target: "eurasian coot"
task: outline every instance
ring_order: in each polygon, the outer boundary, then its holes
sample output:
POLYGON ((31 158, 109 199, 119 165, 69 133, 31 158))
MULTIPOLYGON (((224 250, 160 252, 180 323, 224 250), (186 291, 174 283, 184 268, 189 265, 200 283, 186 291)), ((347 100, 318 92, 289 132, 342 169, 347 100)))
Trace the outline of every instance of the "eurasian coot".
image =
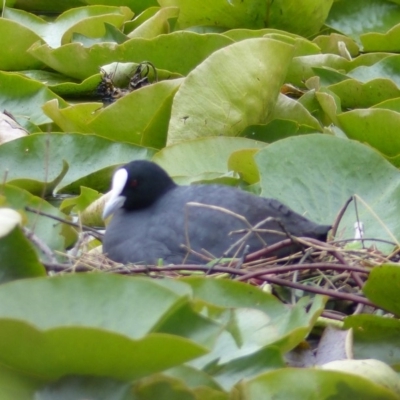
MULTIPOLYGON (((112 183, 111 195, 104 208, 103 219, 114 213, 112 220, 106 230, 102 250, 113 260, 123 263, 135 263, 156 264, 161 258, 165 264, 198 263, 205 263, 200 254, 221 257, 230 248, 230 253, 224 255, 231 257, 240 252, 244 244, 249 246, 248 250, 252 252, 287 238, 276 219, 280 220, 286 230, 295 236, 304 236, 325 241, 330 226, 316 224, 296 213, 278 201, 273 199, 258 197, 235 188, 219 185, 203 185, 181 186, 176 185, 163 169, 154 163, 147 161, 133 161, 115 172, 112 183), (258 227, 259 232, 249 232, 249 226, 253 227, 269 217, 275 218, 258 227), (247 232, 249 238, 240 240, 247 232), (230 247, 239 241, 239 245, 230 247), (269 230, 280 231, 275 233, 269 230), (225 211, 218 208, 232 211, 225 211)), ((296 250, 293 246, 279 251, 279 256, 287 255, 296 250)))

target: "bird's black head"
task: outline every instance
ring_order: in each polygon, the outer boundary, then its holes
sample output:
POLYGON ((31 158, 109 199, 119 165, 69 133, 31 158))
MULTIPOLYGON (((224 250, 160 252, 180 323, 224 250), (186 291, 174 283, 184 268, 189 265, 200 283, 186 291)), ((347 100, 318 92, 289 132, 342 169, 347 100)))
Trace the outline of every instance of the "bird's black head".
POLYGON ((148 161, 138 160, 130 163, 117 170, 113 177, 111 193, 110 198, 105 205, 103 213, 103 219, 110 215, 118 208, 123 208, 127 210, 133 210, 142 209, 150 206, 158 199, 168 191, 177 185, 172 180, 164 170, 156 164, 148 161))

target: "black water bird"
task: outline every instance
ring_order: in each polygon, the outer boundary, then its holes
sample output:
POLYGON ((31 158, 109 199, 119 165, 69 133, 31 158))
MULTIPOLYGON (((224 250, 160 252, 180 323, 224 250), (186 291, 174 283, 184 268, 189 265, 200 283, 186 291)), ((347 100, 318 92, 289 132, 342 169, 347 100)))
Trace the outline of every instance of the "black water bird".
MULTIPOLYGON (((166 172, 155 163, 140 160, 132 162, 117 170, 113 177, 110 196, 104 207, 103 219, 114 214, 104 236, 103 250, 112 260, 123 263, 157 264, 161 258, 164 264, 205 263, 204 254, 209 258, 242 256, 245 245, 250 253, 287 238, 281 227, 294 236, 315 238, 325 242, 330 226, 317 224, 296 213, 275 199, 258 197, 235 188, 219 185, 203 185, 181 186, 176 185, 166 172)), ((280 250, 277 255, 282 256, 288 255, 298 250, 298 246, 290 246, 280 250)))

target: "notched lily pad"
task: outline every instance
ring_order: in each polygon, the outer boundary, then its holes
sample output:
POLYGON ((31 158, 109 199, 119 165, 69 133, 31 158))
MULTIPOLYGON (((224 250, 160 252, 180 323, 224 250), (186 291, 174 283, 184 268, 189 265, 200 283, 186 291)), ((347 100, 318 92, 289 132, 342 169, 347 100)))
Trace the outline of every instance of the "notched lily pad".
POLYGON ((205 61, 189 74, 185 81, 179 89, 174 99, 168 133, 168 145, 199 137, 220 135, 229 136, 238 136, 247 126, 259 123, 265 123, 271 114, 275 105, 286 74, 285 66, 288 66, 294 47, 272 39, 260 38, 237 42, 225 48, 215 52, 205 61), (246 69, 242 67, 242 61, 246 59, 246 69), (271 63, 271 57, 277 62, 271 63))

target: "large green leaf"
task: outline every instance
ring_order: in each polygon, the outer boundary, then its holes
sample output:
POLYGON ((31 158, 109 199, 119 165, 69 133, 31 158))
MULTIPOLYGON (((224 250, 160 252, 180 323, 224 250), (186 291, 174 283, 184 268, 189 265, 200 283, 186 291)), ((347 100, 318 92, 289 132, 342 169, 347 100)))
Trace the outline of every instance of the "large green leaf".
POLYGON ((154 155, 152 160, 167 170, 168 173, 175 178, 183 178, 189 181, 194 180, 211 179, 229 174, 228 162, 232 153, 240 150, 251 149, 259 150, 267 145, 261 142, 245 138, 237 138, 217 136, 197 139, 187 141, 166 147, 154 155))
POLYGON ((379 0, 355 0, 349 1, 343 0, 339 0, 334 2, 327 21, 327 24, 337 30, 353 38, 360 43, 359 36, 367 32, 385 32, 394 26, 398 24, 400 16, 400 6, 389 1, 379 0))
POLYGON ((168 34, 170 29, 169 25, 168 20, 173 18, 177 18, 179 14, 179 9, 176 7, 164 7, 166 8, 161 8, 153 15, 142 23, 129 33, 128 37, 131 38, 137 37, 146 38, 150 39, 162 34, 168 34))
POLYGON ((230 3, 223 0, 203 0, 200 6, 196 0, 159 0, 160 5, 164 7, 169 6, 177 6, 180 10, 178 21, 178 25, 179 29, 184 29, 193 26, 219 26, 227 29, 238 28, 249 28, 258 29, 264 27, 266 18, 267 8, 264 0, 246 0, 239 2, 234 2, 230 3))
POLYGON ((47 100, 56 99, 64 106, 68 105, 65 101, 54 93, 43 84, 16 73, 0 72, 0 85, 1 89, 0 98, 0 108, 11 113, 18 121, 22 125, 26 122, 32 122, 38 125, 44 124, 51 121, 42 111, 41 107, 47 100))
POLYGON ((367 108, 389 99, 400 97, 400 90, 391 79, 378 78, 365 83, 363 83, 353 79, 348 79, 338 83, 329 86, 329 90, 331 91, 340 97, 343 108, 367 108))
POLYGON ((46 271, 39 261, 36 253, 31 243, 25 237, 20 227, 21 219, 20 215, 14 210, 6 208, 0 208, 0 256, 1 260, 0 269, 0 283, 2 283, 17 279, 28 277, 41 276, 46 275, 46 271))
MULTIPOLYGON (((397 370, 400 366, 400 321, 395 318, 382 317, 375 315, 353 315, 346 318, 344 322, 344 329, 353 329, 353 351, 355 359, 366 359, 371 358, 383 361, 397 370)), ((372 289, 369 285, 365 293, 375 292, 371 297, 375 298, 382 297, 389 285, 387 285, 382 281, 372 289)), ((390 303, 390 309, 393 309, 394 302, 397 302, 397 298, 393 298, 388 301, 383 301, 382 306, 390 303)), ((397 312, 399 312, 400 308, 397 304, 397 312)), ((378 304, 381 303, 378 298, 378 304)))
MULTIPOLYGON (((11 185, 3 185, 2 190, 2 194, 5 199, 5 204, 9 207, 20 211, 26 215, 27 222, 26 227, 33 233, 52 250, 58 251, 63 254, 66 248, 72 244, 76 238, 75 230, 70 226, 59 223, 55 223, 55 221, 47 217, 30 212, 25 212, 24 209, 28 206, 59 218, 66 218, 66 215, 39 197, 33 196, 25 190, 11 185)), ((38 268, 28 247, 26 256, 29 264, 31 264, 34 271, 38 271, 38 268)), ((13 241, 19 241, 22 245, 24 242, 19 231, 17 232, 9 239, 13 241)), ((11 248, 7 248, 7 253, 10 254, 14 253, 14 257, 18 258, 16 251, 21 248, 12 246, 11 248)), ((38 254, 42 255, 41 250, 37 248, 38 254)), ((8 244, 12 245, 12 242, 8 244)))
POLYGON ((231 39, 222 35, 212 34, 201 35, 191 32, 180 31, 165 35, 161 35, 152 39, 138 38, 131 39, 120 45, 109 43, 96 44, 87 49, 78 43, 68 44, 54 50, 47 45, 35 44, 29 49, 29 53, 53 69, 66 75, 78 79, 84 79, 99 72, 100 67, 115 61, 124 62, 137 62, 150 61, 158 68, 185 75, 215 51, 232 43, 231 39))
POLYGON ((354 374, 336 371, 292 368, 288 368, 265 373, 254 378, 240 383, 236 387, 237 391, 232 399, 238 400, 244 398, 248 400, 268 399, 315 400, 346 399, 381 400, 394 400, 398 398, 396 394, 382 385, 376 383, 368 379, 354 374))
POLYGON ((165 146, 173 96, 184 79, 174 79, 176 80, 158 82, 144 87, 125 96, 118 101, 96 113, 94 118, 88 123, 88 128, 99 135, 111 139, 156 148, 160 148, 165 146), (118 131, 114 128, 118 125, 118 131))
MULTIPOLYGON (((187 289, 160 286, 155 280, 104 274, 89 274, 85 275, 68 275, 51 278, 18 281, 0 286, 0 349, 2 363, 16 369, 53 379, 66 374, 86 374, 112 377, 118 379, 132 379, 174 366, 205 353, 211 337, 197 334, 206 330, 214 337, 220 330, 220 326, 192 311, 190 322, 191 333, 182 324, 180 329, 186 337, 162 333, 151 333, 160 330, 160 326, 181 310, 188 300, 187 289), (157 353, 149 358, 147 354, 157 347, 157 353)), ((175 287, 184 286, 175 282, 175 287)))
POLYGON ((296 0, 275 0, 268 5, 269 9, 268 21, 267 23, 269 27, 276 28, 299 34, 306 37, 316 34, 324 23, 327 17, 333 2, 333 0, 327 0, 323 1, 317 0, 304 0, 300 3, 296 0))
MULTIPOLYGON (((204 356, 190 362, 193 366, 203 369, 213 376, 216 381, 227 390, 236 382, 264 371, 283 367, 282 356, 302 342, 311 330, 317 318, 323 310, 324 302, 322 298, 317 298, 310 310, 307 314, 302 304, 296 304, 291 310, 287 309, 279 316, 273 315, 276 308, 272 303, 262 311, 252 308, 236 308, 221 315, 221 319, 227 321, 226 331, 222 332, 211 352, 204 356)), ((209 312, 213 315, 213 309, 212 305, 209 312)))
POLYGON ((372 270, 366 283, 363 289, 363 291, 367 297, 377 305, 399 316, 400 316, 400 301, 398 297, 398 284, 400 275, 400 271, 397 265, 389 265, 383 265, 372 270))
POLYGON ((48 23, 43 19, 21 10, 7 8, 4 10, 3 17, 19 23, 27 27, 34 32, 40 37, 49 45, 54 48, 70 42, 72 37, 72 33, 75 32, 89 36, 102 36, 105 32, 104 23, 112 24, 117 26, 121 26, 125 20, 130 19, 133 15, 132 11, 125 7, 93 6, 86 6, 88 7, 73 8, 60 15, 54 22, 48 23))
POLYGON ((66 132, 89 133, 94 133, 92 129, 88 127, 88 122, 94 118, 96 114, 103 108, 102 104, 97 102, 89 103, 80 103, 65 107, 60 106, 57 100, 53 99, 45 103, 42 107, 44 113, 53 120, 62 131, 66 132))
POLYGON ((362 82, 367 82, 376 78, 385 78, 390 79, 400 88, 400 75, 399 71, 400 65, 400 55, 395 55, 393 56, 389 56, 370 66, 360 66, 352 70, 348 74, 349 76, 362 82))
MULTIPOLYGON (((260 170, 262 194, 263 196, 276 198, 315 222, 331 224, 339 211, 351 195, 358 195, 367 205, 357 200, 359 219, 364 223, 365 237, 391 240, 400 240, 400 225, 396 216, 400 211, 400 172, 374 150, 357 142, 324 135, 305 135, 281 140, 270 145, 256 154, 255 158, 260 170)), ((358 220, 353 206, 349 206, 338 230, 340 238, 354 238, 353 225, 358 220)), ((387 251, 392 249, 390 245, 376 243, 377 247, 387 251)))
POLYGON ((400 138, 398 134, 400 127, 400 113, 392 110, 375 108, 373 109, 358 109, 343 113, 337 116, 341 128, 349 138, 357 140, 361 142, 367 143, 381 152, 385 155, 391 157, 397 156, 400 152, 400 138))
POLYGON ((285 78, 287 67, 292 55, 293 47, 284 43, 270 39, 259 38, 238 42, 216 52, 189 74, 185 81, 179 89, 174 99, 168 135, 168 144, 171 144, 200 137, 221 135, 228 136, 237 136, 249 125, 266 122, 272 111, 278 97, 280 88, 285 78), (242 66, 245 59, 245 67, 242 66), (272 58, 275 62, 271 63, 272 58))
POLYGON ((0 20, 0 69, 8 71, 15 70, 20 70, 32 68, 39 68, 43 66, 43 63, 25 51, 41 38, 34 33, 34 32, 17 22, 16 22, 2 18, 0 20), (10 37, 18 37, 18 41, 13 41, 12 45, 10 45, 10 37))
POLYGON ((392 28, 385 33, 370 32, 363 34, 360 38, 363 45, 365 51, 383 51, 398 52, 400 48, 399 44, 400 36, 400 25, 398 24, 392 28))
POLYGON ((61 187, 78 194, 80 186, 85 186, 104 191, 108 189, 111 176, 115 166, 129 162, 135 159, 148 159, 154 154, 154 150, 125 143, 116 142, 94 135, 51 133, 53 134, 35 134, 6 143, 0 146, 0 157, 2 161, 0 169, 0 174, 4 174, 8 169, 7 178, 9 183, 14 183, 17 178, 23 187, 26 183, 20 180, 25 179, 36 181, 30 183, 37 191, 46 182, 50 182, 57 178, 62 170, 64 160, 68 163, 69 169, 61 183, 61 187))
POLYGON ((305 82, 311 77, 315 76, 314 67, 329 67, 338 70, 347 70, 351 63, 346 59, 340 56, 333 54, 316 54, 314 55, 310 55, 295 57, 290 65, 286 79, 285 81, 300 87, 305 86, 305 82))

